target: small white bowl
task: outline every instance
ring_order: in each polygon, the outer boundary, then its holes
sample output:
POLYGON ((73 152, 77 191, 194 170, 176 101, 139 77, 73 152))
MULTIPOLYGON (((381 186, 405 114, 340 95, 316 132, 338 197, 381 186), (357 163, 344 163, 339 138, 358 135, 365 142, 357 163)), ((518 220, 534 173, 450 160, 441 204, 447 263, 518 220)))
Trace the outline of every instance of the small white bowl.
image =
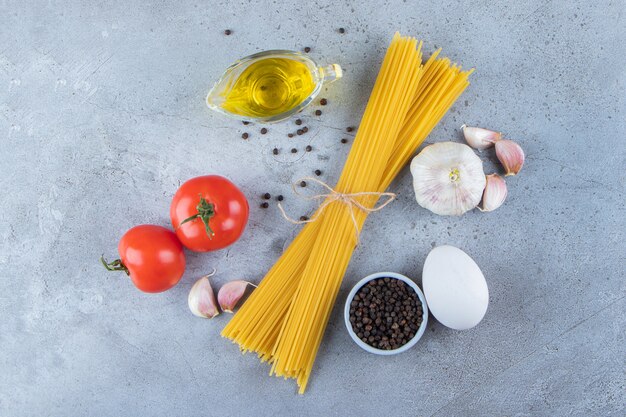
POLYGON ((404 352, 415 345, 425 332, 428 320, 428 310, 425 298, 422 292, 414 281, 403 275, 391 272, 380 272, 368 276, 359 281, 352 289, 349 294, 346 301, 344 311, 344 321, 349 334, 355 343, 363 349, 368 352, 380 355, 392 355, 404 352), (423 311, 422 322, 414 337, 404 345, 394 350, 383 350, 375 348, 362 341, 355 333, 350 322, 350 305, 358 290, 369 282, 376 279, 386 277, 401 280, 411 287, 417 294, 419 299, 422 304, 423 311))

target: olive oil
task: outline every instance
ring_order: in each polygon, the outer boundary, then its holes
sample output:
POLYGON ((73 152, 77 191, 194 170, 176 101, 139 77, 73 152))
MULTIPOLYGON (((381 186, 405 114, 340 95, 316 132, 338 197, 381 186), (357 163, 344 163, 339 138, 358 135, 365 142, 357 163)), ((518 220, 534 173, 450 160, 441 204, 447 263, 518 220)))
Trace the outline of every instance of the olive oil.
POLYGON ((224 110, 244 117, 257 118, 271 117, 288 111, 298 106, 309 97, 316 87, 316 82, 310 68, 302 62, 292 59, 280 57, 260 59, 246 67, 234 82, 231 89, 227 92, 221 105, 224 110))
POLYGON ((227 68, 207 94, 206 103, 209 108, 230 117, 249 122, 274 123, 288 118, 310 104, 321 90, 322 86, 342 78, 342 68, 336 64, 319 66, 308 56, 298 52, 283 50, 271 50, 254 54, 240 59, 227 68))

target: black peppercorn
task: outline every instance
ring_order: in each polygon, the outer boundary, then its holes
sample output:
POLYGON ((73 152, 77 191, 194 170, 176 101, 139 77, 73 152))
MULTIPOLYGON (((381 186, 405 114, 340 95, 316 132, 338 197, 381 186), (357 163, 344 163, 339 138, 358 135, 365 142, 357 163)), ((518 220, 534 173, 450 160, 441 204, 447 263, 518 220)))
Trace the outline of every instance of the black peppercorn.
POLYGON ((262 195, 263 199, 269 200, 271 197, 270 193, 266 193, 262 195))
POLYGON ((270 205, 266 202, 264 202, 259 206, 262 208, 268 208, 269 206, 270 205))
POLYGON ((300 125, 302 124, 302 120, 300 119, 296 119, 295 122, 296 125, 300 125))
POLYGON ((340 34, 344 34, 345 33, 345 29, 342 27, 338 29, 338 31, 340 34))
POLYGON ((309 47, 305 47, 304 50, 305 53, 309 53, 311 50, 311 48, 309 47))
POLYGON ((346 144, 348 141, 348 139, 344 138, 342 138, 341 141, 342 144, 346 144))
POLYGON ((285 198, 281 195, 279 195, 275 198, 279 201, 283 201, 284 199, 285 198))
POLYGON ((243 125, 248 125, 251 123, 247 121, 242 121, 243 125))
POLYGON ((322 174, 321 170, 318 169, 314 171, 314 172, 316 176, 320 176, 322 174))
POLYGON ((311 145, 307 145, 305 149, 307 152, 311 152, 313 148, 312 147, 311 145))
POLYGON ((305 132, 301 129, 298 129, 296 132, 297 135, 301 135, 305 132))
POLYGON ((354 127, 347 127, 346 130, 348 132, 352 132, 354 129, 354 127))
POLYGON ((247 133, 243 133, 242 136, 243 139, 247 139, 249 138, 249 134, 247 133))
POLYGON ((286 135, 290 138, 293 138, 294 136, 294 134, 293 133, 289 133, 286 135))
POLYGON ((274 155, 278 155, 279 154, 279 150, 276 148, 274 148, 272 152, 274 155))
POLYGON ((291 153, 297 153, 297 149, 296 148, 292 148, 291 151, 291 153))
POLYGON ((228 29, 227 28, 224 32, 225 35, 227 36, 232 34, 232 30, 228 29))
POLYGON ((300 221, 306 221, 310 219, 306 216, 301 216, 300 219, 300 221))
POLYGON ((318 110, 315 111, 315 115, 317 116, 321 116, 322 115, 322 111, 318 109, 318 110))
POLYGON ((308 130, 308 126, 307 128, 306 126, 302 128, 302 132, 304 133, 308 132, 309 128, 308 130))
POLYGON ((396 349, 404 345, 414 338, 422 322, 422 316, 413 312, 417 307, 423 308, 416 293, 402 281, 386 277, 370 281, 358 290, 350 304, 349 321, 358 337, 366 343, 378 349, 387 350, 396 349))
POLYGON ((326 98, 322 98, 320 101, 320 105, 324 106, 327 105, 328 102, 326 98))
POLYGON ((262 134, 266 134, 268 131, 268 129, 266 128, 262 128, 260 132, 262 134))
POLYGON ((300 184, 301 187, 306 187, 307 185, 306 181, 301 181, 300 184))

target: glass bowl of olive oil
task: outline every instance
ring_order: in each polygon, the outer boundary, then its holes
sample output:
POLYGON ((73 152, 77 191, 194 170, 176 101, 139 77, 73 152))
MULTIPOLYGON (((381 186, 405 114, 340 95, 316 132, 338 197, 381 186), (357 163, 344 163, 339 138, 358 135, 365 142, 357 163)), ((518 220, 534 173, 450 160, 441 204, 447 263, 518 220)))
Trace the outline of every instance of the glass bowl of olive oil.
POLYGON ((295 51, 281 50, 270 50, 251 55, 235 62, 225 71, 208 93, 206 101, 209 108, 228 116, 239 120, 269 123, 281 121, 300 111, 313 101, 320 91, 323 84, 334 81, 342 76, 341 67, 337 64, 319 66, 307 56, 295 51))

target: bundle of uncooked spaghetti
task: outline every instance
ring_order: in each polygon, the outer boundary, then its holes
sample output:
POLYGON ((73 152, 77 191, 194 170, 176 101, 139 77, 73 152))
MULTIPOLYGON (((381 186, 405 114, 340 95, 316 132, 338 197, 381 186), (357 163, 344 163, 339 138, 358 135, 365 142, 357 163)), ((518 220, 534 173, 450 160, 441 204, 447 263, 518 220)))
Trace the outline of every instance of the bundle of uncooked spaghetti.
POLYGON ((379 194, 385 190, 469 83, 467 78, 472 71, 463 71, 447 59, 438 59, 438 50, 425 64, 421 64, 421 42, 395 34, 386 54, 348 158, 339 180, 332 193, 312 217, 312 221, 305 226, 221 334, 236 342, 243 351, 255 351, 263 361, 269 361, 272 365, 270 373, 287 378, 297 378, 300 394, 304 391, 344 274, 358 239, 358 234, 369 212, 376 204, 379 194))

